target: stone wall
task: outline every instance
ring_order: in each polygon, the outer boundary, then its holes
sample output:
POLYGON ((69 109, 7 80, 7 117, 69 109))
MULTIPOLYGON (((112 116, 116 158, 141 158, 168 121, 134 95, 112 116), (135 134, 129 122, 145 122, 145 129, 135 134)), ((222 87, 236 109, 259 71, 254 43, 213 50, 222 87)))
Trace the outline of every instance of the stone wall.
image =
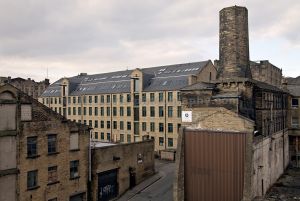
POLYGON ((93 200, 97 200, 98 186, 98 174, 107 171, 117 169, 118 195, 123 194, 130 186, 130 170, 134 171, 136 175, 136 184, 141 182, 148 177, 155 173, 154 162, 154 140, 147 140, 149 141, 138 142, 125 144, 121 144, 96 148, 92 149, 92 192, 93 200))
POLYGON ((286 128, 285 130, 275 133, 271 136, 259 139, 255 138, 253 145, 253 152, 252 173, 252 177, 251 181, 252 185, 252 198, 259 196, 263 196, 271 186, 271 185, 275 183, 278 178, 283 174, 285 169, 289 163, 289 153, 288 149, 289 149, 288 133, 286 128))

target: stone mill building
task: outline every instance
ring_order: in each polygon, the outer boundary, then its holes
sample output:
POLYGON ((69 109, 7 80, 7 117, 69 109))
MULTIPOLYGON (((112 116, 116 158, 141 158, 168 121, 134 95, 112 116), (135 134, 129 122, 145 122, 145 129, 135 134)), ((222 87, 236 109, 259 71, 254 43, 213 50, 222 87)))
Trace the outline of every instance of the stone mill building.
MULTIPOLYGON (((283 173, 289 162, 288 147, 288 134, 287 121, 288 93, 269 79, 264 79, 267 75, 256 73, 257 65, 264 65, 249 61, 248 12, 245 7, 234 6, 220 10, 219 59, 216 63, 218 71, 216 80, 208 82, 199 82, 181 89, 183 114, 192 116, 184 120, 182 129, 178 139, 176 180, 174 184, 174 194, 175 200, 217 200, 230 201, 251 200, 255 197, 264 195, 268 189, 279 177, 283 173), (256 67, 251 71, 251 64, 256 67)), ((280 71, 276 66, 271 66, 280 78, 280 71)))

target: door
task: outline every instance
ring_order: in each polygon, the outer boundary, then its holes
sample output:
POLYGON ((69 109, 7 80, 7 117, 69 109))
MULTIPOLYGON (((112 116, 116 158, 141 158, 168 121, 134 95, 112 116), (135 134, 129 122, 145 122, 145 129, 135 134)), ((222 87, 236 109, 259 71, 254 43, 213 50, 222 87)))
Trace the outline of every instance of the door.
POLYGON ((107 201, 113 198, 117 197, 118 193, 117 173, 117 169, 113 169, 113 170, 106 171, 98 174, 98 201, 107 201))

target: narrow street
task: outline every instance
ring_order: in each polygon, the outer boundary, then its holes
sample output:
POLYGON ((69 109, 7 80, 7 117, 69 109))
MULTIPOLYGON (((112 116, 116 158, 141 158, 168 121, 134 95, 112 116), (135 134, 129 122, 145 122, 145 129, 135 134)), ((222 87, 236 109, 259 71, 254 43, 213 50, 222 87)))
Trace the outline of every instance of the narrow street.
POLYGON ((156 171, 163 176, 161 178, 128 200, 133 201, 172 201, 173 199, 173 183, 174 177, 175 163, 173 162, 163 161, 159 160, 155 160, 156 171))

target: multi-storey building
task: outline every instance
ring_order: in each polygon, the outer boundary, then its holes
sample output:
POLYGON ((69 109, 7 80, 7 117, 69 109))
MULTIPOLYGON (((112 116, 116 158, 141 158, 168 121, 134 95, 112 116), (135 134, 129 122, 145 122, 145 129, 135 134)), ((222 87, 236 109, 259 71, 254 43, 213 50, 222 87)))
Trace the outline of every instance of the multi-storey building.
POLYGON ((286 83, 286 87, 289 91, 290 92, 289 101, 289 107, 288 124, 289 128, 290 154, 290 158, 292 165, 294 165, 298 167, 300 167, 300 104, 299 106, 300 98, 300 81, 299 77, 295 78, 287 78, 285 79, 286 83))
POLYGON ((33 80, 29 78, 27 80, 22 78, 13 78, 13 79, 10 77, 3 77, 1 78, 0 79, 0 83, 8 83, 14 86, 30 96, 31 96, 36 99, 41 95, 46 88, 50 85, 49 80, 50 79, 45 79, 44 81, 36 82, 33 80))
POLYGON ((72 120, 90 125, 94 128, 93 138, 102 141, 127 142, 140 141, 144 138, 150 138, 155 139, 155 150, 172 149, 176 148, 177 144, 177 132, 181 125, 181 100, 180 89, 197 81, 201 81, 208 82, 215 79, 216 75, 216 70, 211 61, 203 61, 199 62, 173 65, 122 71, 93 75, 81 74, 77 76, 68 78, 63 78, 50 85, 40 97, 39 101, 59 113, 72 120))
POLYGON ((88 166, 88 156, 89 138, 90 134, 88 126, 67 120, 62 116, 54 112, 37 101, 11 85, 7 84, 0 87, 0 201, 13 201, 17 200, 22 201, 34 200, 39 201, 44 200, 48 201, 67 200, 73 201, 74 200, 80 201, 87 200, 88 166))

